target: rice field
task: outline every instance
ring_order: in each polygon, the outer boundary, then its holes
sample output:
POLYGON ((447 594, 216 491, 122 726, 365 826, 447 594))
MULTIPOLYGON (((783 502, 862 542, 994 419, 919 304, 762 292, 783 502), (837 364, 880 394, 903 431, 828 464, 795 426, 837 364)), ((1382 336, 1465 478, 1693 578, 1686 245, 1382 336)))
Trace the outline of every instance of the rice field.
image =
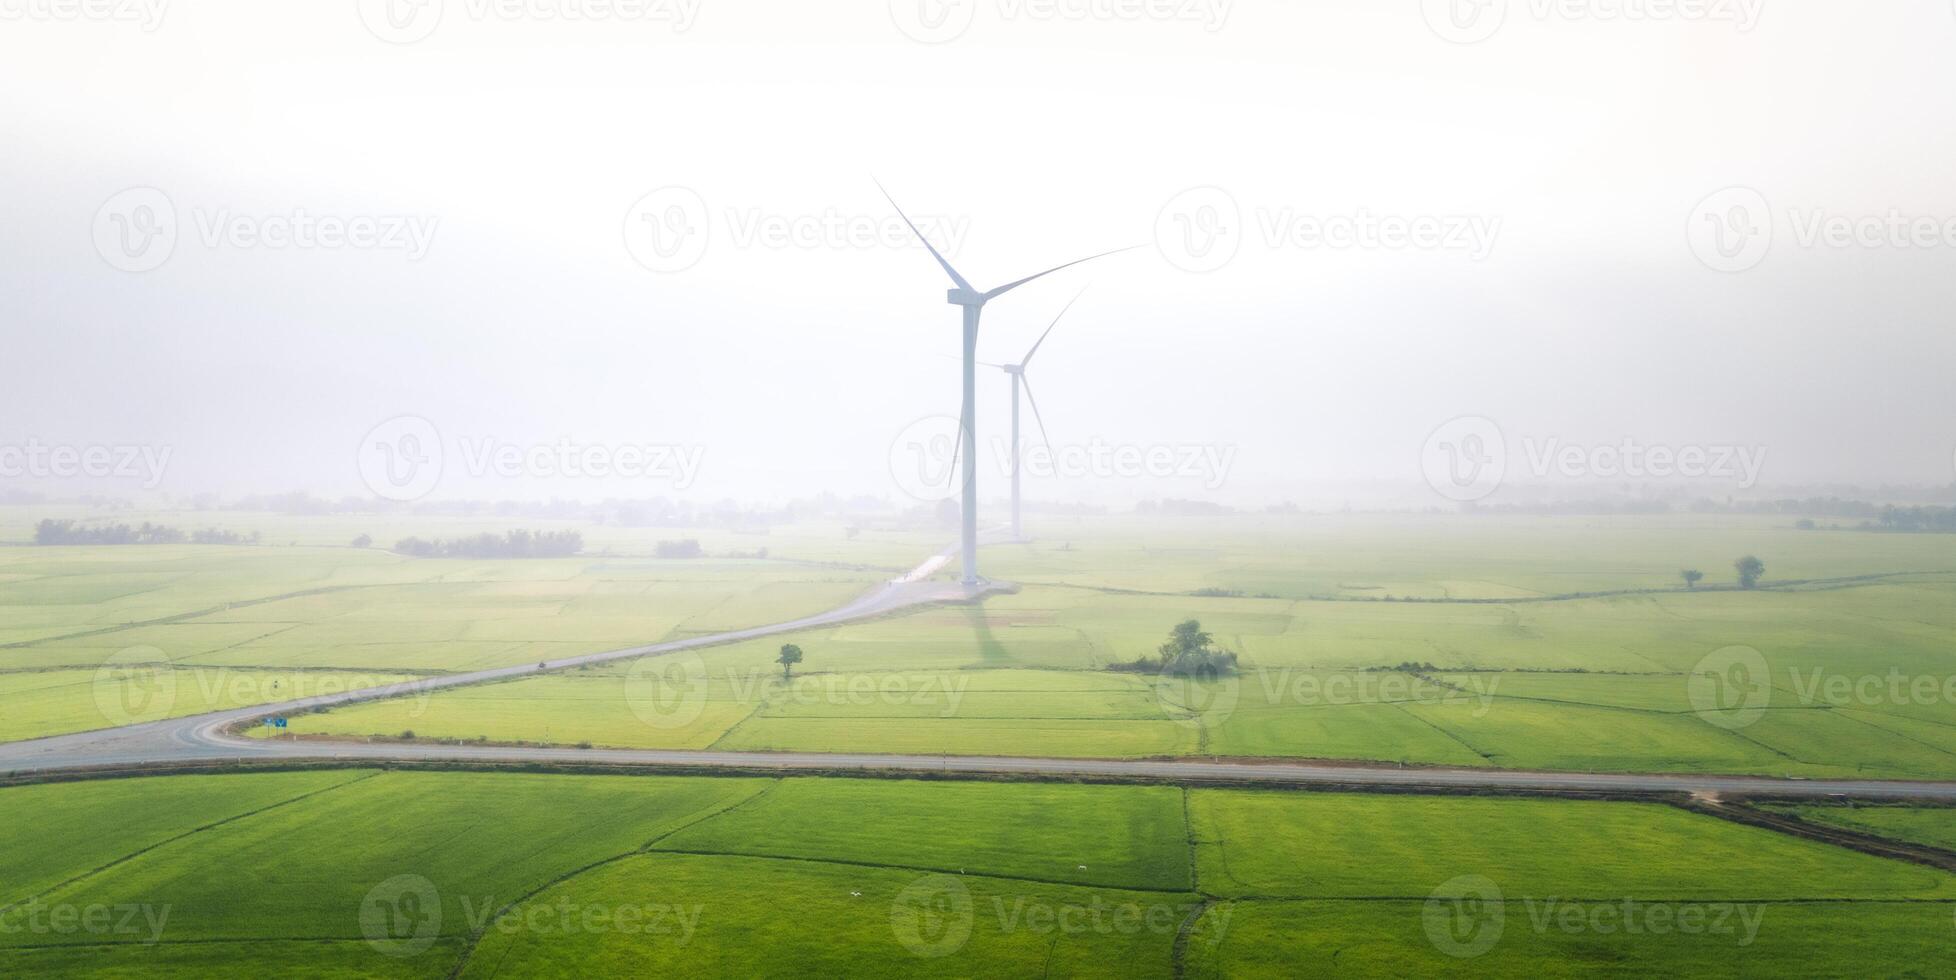
POLYGON ((0 788, 0 968, 8 976, 208 976, 220 970, 370 977, 659 975, 703 970, 861 977, 1005 975, 1264 976, 1332 969, 1355 977, 1504 970, 1705 976, 1936 975, 1946 971, 1956 876, 1651 804, 1030 784, 341 770, 145 778, 0 788))

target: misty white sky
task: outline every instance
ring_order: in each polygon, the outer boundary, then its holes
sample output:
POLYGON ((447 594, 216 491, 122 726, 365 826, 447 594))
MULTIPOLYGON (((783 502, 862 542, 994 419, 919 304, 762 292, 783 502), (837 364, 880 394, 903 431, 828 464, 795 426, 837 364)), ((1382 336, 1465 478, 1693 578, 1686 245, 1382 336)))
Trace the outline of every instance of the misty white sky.
MULTIPOLYGON (((1941 0, 1714 3, 1712 20, 1603 18, 1621 5, 1509 0, 1498 32, 1474 44, 1443 39, 1418 0, 1244 0, 1179 18, 1051 17, 1023 0, 963 0, 971 26, 944 44, 919 44, 900 27, 917 3, 698 2, 679 31, 662 3, 640 21, 487 14, 481 0, 447 0, 431 36, 401 45, 376 37, 355 1, 173 0, 155 25, 60 17, 63 0, 0 0, 0 350, 0 443, 171 446, 165 491, 366 493, 355 457, 365 432, 395 415, 428 418, 446 440, 698 447, 705 454, 693 495, 783 498, 825 490, 904 497, 891 472, 892 442, 917 418, 956 411, 957 311, 943 302, 946 280, 920 249, 836 240, 767 245, 751 223, 890 219, 874 176, 912 213, 958 230, 957 266, 983 288, 1109 247, 1149 244, 1003 297, 987 310, 981 355, 1014 360, 1081 285, 1092 286, 1041 354, 1032 376, 1055 445, 1233 446, 1227 480, 1034 480, 1033 497, 1116 500, 1163 493, 1256 502, 1297 497, 1330 480, 1420 484, 1422 442, 1463 414, 1495 419, 1510 443, 1768 447, 1763 482, 1950 483, 1955 439, 1956 213, 1956 10, 1941 0), (434 229, 421 257, 393 248, 274 248, 205 238, 211 222, 297 213, 342 219, 411 217, 434 229), (1499 229, 1488 250, 1305 246, 1268 237, 1298 215, 1335 223, 1362 214, 1499 229), (650 191, 685 187, 706 207, 706 252, 680 272, 646 269, 626 247, 627 212, 650 191), (1750 269, 1719 272, 1693 253, 1700 201, 1732 186, 1754 189, 1771 206, 1772 249, 1750 269), (105 202, 135 186, 167 194, 178 236, 167 261, 146 273, 120 271, 97 248, 105 202), (1219 187, 1239 210, 1236 258, 1203 275, 1177 267, 1170 204, 1192 187, 1219 187), (1913 246, 1803 242, 1802 221, 1895 214, 1945 229, 1913 246)), ((459 475, 452 444, 441 496, 671 496, 669 483, 459 475)), ((1008 419, 1006 379, 983 373, 979 425, 989 441, 1008 419)), ((528 11, 590 12, 590 0, 529 0, 528 11)))

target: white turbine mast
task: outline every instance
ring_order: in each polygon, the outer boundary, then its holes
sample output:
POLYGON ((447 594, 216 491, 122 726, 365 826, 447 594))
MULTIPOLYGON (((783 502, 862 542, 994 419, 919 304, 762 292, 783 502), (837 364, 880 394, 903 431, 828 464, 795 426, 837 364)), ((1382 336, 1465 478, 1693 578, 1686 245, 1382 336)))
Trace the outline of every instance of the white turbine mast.
POLYGON ((1043 442, 1051 452, 1050 440, 1025 370, 1032 359, 1060 321, 1086 291, 1084 287, 1062 309, 1018 364, 991 365, 999 368, 1012 378, 1011 483, 1012 534, 1015 541, 1024 541, 1022 521, 1021 477, 1023 453, 1020 431, 1020 396, 1022 391, 1038 425, 1043 442))

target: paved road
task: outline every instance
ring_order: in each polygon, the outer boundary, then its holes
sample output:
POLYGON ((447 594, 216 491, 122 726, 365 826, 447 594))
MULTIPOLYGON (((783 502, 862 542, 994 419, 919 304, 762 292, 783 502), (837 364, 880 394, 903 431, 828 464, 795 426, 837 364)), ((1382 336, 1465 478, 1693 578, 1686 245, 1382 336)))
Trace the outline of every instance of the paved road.
MULTIPOLYGON (((1590 792, 1637 795, 1686 794, 1956 801, 1956 782, 1911 782, 1868 780, 1800 780, 1726 776, 1598 774, 1183 760, 1157 761, 987 757, 540 748, 463 745, 257 740, 225 734, 228 728, 267 717, 368 700, 411 695, 599 663, 669 653, 876 617, 922 605, 971 600, 990 590, 924 580, 913 573, 879 586, 836 610, 783 623, 548 662, 431 678, 382 687, 103 730, 0 745, 0 774, 44 774, 87 769, 216 762, 389 761, 641 766, 659 768, 1039 776, 1391 788, 1490 789, 1514 792, 1590 792)), ((919 568, 940 567, 947 556, 940 553, 919 568)))

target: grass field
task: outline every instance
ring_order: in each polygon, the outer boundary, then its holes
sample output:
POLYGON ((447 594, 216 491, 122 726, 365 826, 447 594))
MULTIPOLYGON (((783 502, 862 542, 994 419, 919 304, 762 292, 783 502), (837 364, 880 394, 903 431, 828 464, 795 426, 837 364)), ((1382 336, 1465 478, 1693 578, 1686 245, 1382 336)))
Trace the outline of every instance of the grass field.
POLYGON ((368 705, 301 719, 299 731, 359 736, 399 734, 646 747, 1130 757, 1196 755, 1334 758, 1456 766, 1928 778, 1956 776, 1956 699, 1951 698, 1956 630, 1940 610, 1956 605, 1956 579, 1926 575, 1895 582, 1816 591, 1672 593, 1515 604, 1464 604, 1139 597, 1035 586, 975 608, 947 608, 702 652, 684 664, 636 668, 626 665, 437 696, 429 704, 368 705), (1208 698, 1221 704, 1196 713, 1152 676, 1111 673, 1105 665, 1149 653, 1175 621, 1194 616, 1243 656, 1243 671, 1208 698), (1767 711, 1735 729, 1706 716, 1692 699, 1691 672, 1708 654, 1736 644, 1757 650, 1767 666, 1767 711), (798 681, 783 684, 770 661, 783 640, 809 652, 798 681), (642 709, 660 698, 701 701, 682 726, 642 709), (1892 675, 1934 686, 1926 699, 1861 683, 1892 675), (1380 671, 1405 662, 1434 664, 1429 676, 1380 671))
POLYGON ((0 970, 8 976, 205 976, 238 971, 397 977, 654 975, 709 972, 854 976, 1065 974, 1255 976, 1330 970, 1357 976, 1492 970, 1655 972, 1697 976, 1746 975, 1936 975, 1944 971, 1956 876, 1651 804, 916 781, 535 775, 361 770, 151 778, 0 788, 0 970), (1627 914, 1645 933, 1615 927, 1627 914))
MULTIPOLYGON (((1793 528, 1781 519, 1685 516, 1581 519, 1396 517, 1074 518, 1041 522, 1039 542, 987 549, 988 571, 1025 583, 1017 595, 710 650, 670 664, 624 664, 298 718, 294 734, 442 738, 632 747, 1129 757, 1201 755, 1346 759, 1451 766, 1929 778, 1956 777, 1956 538, 1793 528), (1106 666, 1150 654, 1174 622, 1196 617, 1243 661, 1242 674, 1194 695, 1106 666), (1709 654, 1736 646, 1759 651, 1766 711, 1733 726, 1693 701, 1692 682, 1709 654), (1679 590, 1676 570, 1689 564, 1722 578, 1733 554, 1766 555, 1769 581, 1835 580, 1759 591, 1679 590), (783 640, 809 652, 799 677, 784 684, 770 661, 783 640), (1389 670, 1407 663, 1434 665, 1418 675, 1389 670)), ((12 639, 0 658, 0 737, 15 739, 103 725, 101 666, 148 655, 167 665, 172 715, 271 698, 270 692, 536 661, 791 618, 839 603, 935 547, 933 533, 796 525, 761 535, 707 533, 708 551, 769 547, 769 560, 658 561, 644 556, 666 530, 589 527, 589 556, 530 562, 412 561, 378 551, 326 546, 376 522, 365 517, 282 518, 229 514, 288 547, 0 549, 0 600, 12 639)), ((496 525, 448 518, 428 528, 397 516, 370 532, 435 536, 496 525)), ((1 508, 0 533, 32 523, 20 508, 1 508)))
MULTIPOLYGON (((889 575, 874 566, 740 560, 658 560, 640 552, 530 561, 409 560, 383 550, 346 547, 343 542, 377 522, 362 518, 292 518, 227 513, 214 516, 150 514, 139 517, 188 526, 205 519, 291 544, 254 546, 0 547, 0 740, 39 737, 355 687, 376 686, 405 678, 541 661, 787 619, 833 607, 889 575)), ((398 531, 436 537, 482 530, 494 523, 422 522, 398 531)), ((0 507, 0 533, 24 534, 39 511, 0 507)), ((618 539, 650 553, 650 531, 618 539)))

